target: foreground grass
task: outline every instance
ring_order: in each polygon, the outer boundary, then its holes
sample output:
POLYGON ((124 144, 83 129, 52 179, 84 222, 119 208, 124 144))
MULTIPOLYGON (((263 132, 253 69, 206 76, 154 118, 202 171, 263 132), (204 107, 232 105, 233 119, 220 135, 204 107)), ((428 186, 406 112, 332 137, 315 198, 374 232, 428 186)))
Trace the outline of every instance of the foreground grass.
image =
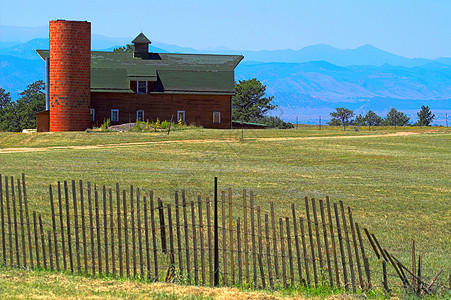
POLYGON ((361 297, 375 299, 383 298, 385 294, 375 292, 353 295, 344 293, 344 291, 325 288, 320 289, 300 287, 270 291, 248 291, 236 288, 216 288, 200 287, 161 283, 150 283, 137 280, 121 280, 110 278, 90 278, 41 270, 34 271, 0 268, 0 299, 32 298, 103 298, 113 299, 117 298, 138 299, 146 298, 155 299, 269 299, 284 299, 291 298, 302 299, 306 298, 327 299, 348 299, 361 297))
POLYGON ((440 282, 447 283, 447 277, 451 272, 451 200, 451 132, 445 128, 410 129, 411 135, 386 136, 406 129, 383 128, 377 131, 344 131, 339 128, 322 130, 312 127, 304 127, 299 130, 245 130, 242 142, 240 130, 191 130, 175 132, 168 135, 164 133, 84 133, 20 134, 0 133, 0 148, 5 149, 16 147, 44 148, 37 152, 22 152, 0 153, 0 172, 5 175, 19 176, 23 171, 27 175, 30 209, 48 214, 48 184, 54 184, 59 180, 84 179, 98 184, 112 186, 119 181, 123 187, 133 184, 146 190, 153 189, 158 197, 170 202, 176 189, 186 188, 189 200, 196 199, 196 194, 211 195, 213 177, 218 176, 221 189, 231 187, 237 200, 243 188, 255 190, 257 204, 267 211, 269 199, 276 201, 276 214, 280 216, 289 215, 289 203, 296 202, 301 209, 304 196, 322 198, 329 194, 332 201, 342 200, 353 208, 354 219, 376 233, 382 244, 404 262, 409 262, 410 241, 415 238, 417 251, 423 255, 423 274, 432 277, 441 267, 445 267, 440 282), (88 146, 114 144, 96 148, 66 148, 70 146, 88 146))

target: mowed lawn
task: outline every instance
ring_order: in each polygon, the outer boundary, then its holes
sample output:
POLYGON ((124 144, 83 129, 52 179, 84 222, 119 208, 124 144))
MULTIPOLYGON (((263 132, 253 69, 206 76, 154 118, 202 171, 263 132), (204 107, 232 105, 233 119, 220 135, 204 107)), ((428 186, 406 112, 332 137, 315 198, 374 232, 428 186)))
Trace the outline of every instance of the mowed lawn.
POLYGON ((187 189, 188 200, 195 200, 196 195, 212 196, 213 178, 217 175, 220 189, 232 188, 236 200, 244 189, 253 190, 256 197, 256 204, 261 205, 263 210, 269 210, 269 200, 274 200, 277 216, 289 215, 289 204, 295 202, 302 211, 305 196, 323 200, 327 194, 334 201, 343 200, 345 205, 352 207, 355 220, 376 234, 383 245, 407 263, 410 257, 411 240, 415 239, 417 251, 423 255, 423 274, 431 277, 443 266, 444 272, 439 281, 446 282, 451 271, 451 131, 446 128, 362 130, 358 132, 324 128, 320 131, 315 127, 302 127, 298 130, 244 130, 244 141, 241 130, 215 130, 197 129, 172 132, 169 136, 165 133, 72 133, 30 134, 0 133, 0 171, 3 176, 19 176, 23 171, 26 175, 31 210, 48 213, 48 184, 56 185, 57 180, 82 180, 113 187, 117 181, 125 189, 131 184, 145 190, 154 189, 155 196, 172 202, 174 190, 187 189))

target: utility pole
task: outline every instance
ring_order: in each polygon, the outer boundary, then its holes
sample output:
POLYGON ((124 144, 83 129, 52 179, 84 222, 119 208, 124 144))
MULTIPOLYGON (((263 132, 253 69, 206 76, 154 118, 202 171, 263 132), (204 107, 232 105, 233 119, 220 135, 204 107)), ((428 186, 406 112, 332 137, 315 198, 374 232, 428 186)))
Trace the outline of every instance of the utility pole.
POLYGON ((296 116, 296 130, 298 130, 298 116, 296 116))
POLYGON ((321 116, 319 116, 319 130, 321 130, 321 116))

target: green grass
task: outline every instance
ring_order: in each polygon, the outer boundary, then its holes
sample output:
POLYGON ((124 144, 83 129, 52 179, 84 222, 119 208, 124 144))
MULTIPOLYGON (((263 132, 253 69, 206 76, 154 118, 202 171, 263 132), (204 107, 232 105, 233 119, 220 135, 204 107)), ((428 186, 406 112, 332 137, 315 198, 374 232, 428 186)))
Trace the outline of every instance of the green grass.
POLYGON ((451 155, 451 132, 446 128, 399 129, 383 128, 376 130, 344 131, 340 128, 324 128, 320 131, 314 126, 304 126, 297 130, 244 130, 244 141, 240 140, 242 130, 215 130, 199 129, 173 132, 169 136, 164 133, 72 133, 26 134, 0 133, 0 149, 15 147, 37 148, 121 144, 96 148, 52 148, 34 152, 0 153, 0 172, 4 175, 19 176, 23 171, 27 176, 27 184, 31 210, 48 213, 48 184, 54 184, 59 180, 81 179, 102 185, 113 186, 117 181, 124 187, 133 184, 146 190, 153 189, 157 197, 170 201, 175 190, 186 189, 189 200, 194 200, 197 194, 211 195, 214 175, 218 177, 220 188, 232 188, 237 199, 243 189, 253 189, 257 203, 264 210, 269 210, 269 200, 275 200, 277 216, 289 215, 289 204, 295 202, 302 209, 305 196, 323 199, 327 195, 334 201, 343 200, 344 204, 352 207, 354 219, 376 234, 383 245, 404 262, 409 262, 411 239, 415 240, 418 253, 423 254, 424 274, 431 277, 443 266, 445 270, 439 280, 446 283, 451 270, 451 170, 449 166, 451 155), (384 134, 409 130, 417 135, 384 136, 384 134))

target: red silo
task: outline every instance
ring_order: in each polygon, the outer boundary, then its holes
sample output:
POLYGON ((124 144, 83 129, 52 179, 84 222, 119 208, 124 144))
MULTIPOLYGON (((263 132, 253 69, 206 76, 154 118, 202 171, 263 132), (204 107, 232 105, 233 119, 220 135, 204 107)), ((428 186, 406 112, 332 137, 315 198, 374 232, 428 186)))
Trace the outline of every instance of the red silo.
POLYGON ((90 127, 90 94, 91 52, 91 23, 84 21, 75 21, 58 20, 54 21, 50 21, 50 42, 49 77, 50 87, 49 91, 50 127, 50 131, 77 131, 84 130, 90 127))

